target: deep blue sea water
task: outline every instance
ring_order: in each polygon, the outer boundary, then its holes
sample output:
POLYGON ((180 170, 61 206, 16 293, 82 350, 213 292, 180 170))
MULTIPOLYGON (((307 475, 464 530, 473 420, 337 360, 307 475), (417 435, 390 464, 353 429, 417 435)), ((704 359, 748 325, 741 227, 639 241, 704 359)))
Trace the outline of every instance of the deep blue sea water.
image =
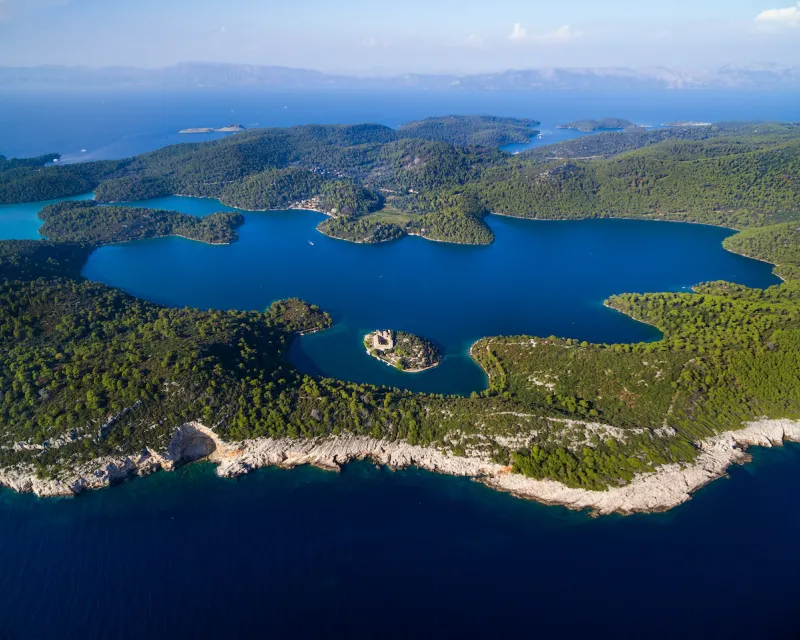
MULTIPOLYGON (((522 501, 467 481, 413 470, 392 473, 361 462, 336 475, 312 469, 262 470, 235 481, 217 480, 210 465, 193 465, 70 500, 41 500, 0 490, 0 638, 247 635, 422 636, 526 635, 653 637, 797 637, 800 518, 800 446, 754 451, 755 462, 700 491, 691 502, 664 515, 599 518, 522 501)), ((349 378, 437 391, 464 392, 483 386, 482 373, 464 357, 469 342, 485 334, 550 333, 601 341, 656 339, 656 331, 600 306, 606 296, 621 291, 681 290, 701 280, 724 278, 760 287, 774 283, 769 266, 726 253, 719 246, 727 231, 704 226, 634 221, 538 222, 489 217, 498 241, 490 247, 455 247, 409 238, 384 246, 358 246, 327 239, 314 231, 319 214, 298 212, 248 213, 237 244, 217 248, 174 238, 106 247, 91 255, 85 274, 165 304, 263 309, 273 299, 297 294, 332 311, 337 328, 296 342, 291 357, 301 368, 349 378), (362 353, 358 335, 381 325, 430 335, 448 356, 439 369, 413 376, 392 371, 362 353)), ((560 121, 581 117, 620 116, 651 125, 674 119, 797 119, 797 95, 682 92, 652 94, 502 93, 273 94, 196 92, 183 94, 0 94, 0 154, 23 156, 59 150, 69 159, 123 157, 175 141, 177 128, 241 122, 247 126, 373 121, 394 125, 415 118, 447 113, 489 113, 540 118, 547 142, 572 133, 552 130, 560 121)), ((0 208, 0 237, 37 237, 36 205, 0 208)), ((168 199, 162 203, 200 216, 222 208, 214 200, 168 199)))
POLYGON ((264 469, 235 481, 216 479, 210 465, 192 465, 172 474, 159 474, 70 500, 41 500, 0 490, 0 638, 280 637, 500 637, 505 636, 627 638, 797 638, 800 511, 800 447, 791 445, 779 450, 755 450, 755 462, 700 491, 692 501, 667 514, 596 519, 558 507, 546 507, 500 494, 470 481, 413 470, 393 473, 364 463, 349 465, 340 475, 304 467, 292 471, 264 469))
POLYGON ((226 134, 177 135, 180 128, 221 126, 235 121, 247 127, 376 122, 393 127, 414 119, 451 114, 483 114, 532 118, 542 122, 543 139, 533 144, 546 144, 583 134, 556 129, 556 125, 577 119, 610 116, 627 118, 637 123, 656 126, 670 121, 777 120, 792 121, 800 119, 799 92, 705 91, 599 92, 560 91, 514 92, 423 91, 405 90, 376 92, 231 90, 223 92, 199 89, 195 91, 67 92, 4 92, 0 86, 0 154, 18 157, 55 152, 63 153, 65 161, 127 157, 169 144, 217 138, 226 134))

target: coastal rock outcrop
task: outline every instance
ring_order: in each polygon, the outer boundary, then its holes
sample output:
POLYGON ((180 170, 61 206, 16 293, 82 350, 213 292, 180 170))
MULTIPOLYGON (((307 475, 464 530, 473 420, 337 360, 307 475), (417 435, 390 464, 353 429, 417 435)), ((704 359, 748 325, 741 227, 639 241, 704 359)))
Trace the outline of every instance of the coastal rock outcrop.
POLYGON ((169 445, 167 457, 174 464, 198 460, 209 457, 216 451, 219 440, 213 432, 198 423, 191 422, 178 427, 169 445))
POLYGON ((485 480, 490 486, 545 503, 562 505, 575 509, 590 509, 599 514, 666 511, 689 500, 692 493, 712 481, 723 476, 732 464, 743 464, 750 459, 745 449, 750 446, 781 446, 785 440, 800 442, 800 421, 765 419, 749 423, 742 430, 723 433, 698 443, 701 450, 694 464, 683 467, 676 464, 662 466, 657 471, 638 475, 627 485, 600 492, 571 488, 554 481, 536 481, 513 473, 485 480))
POLYGON ((19 492, 30 492, 42 497, 72 496, 87 490, 103 488, 122 481, 133 475, 145 475, 161 469, 170 470, 174 467, 160 455, 146 448, 139 456, 119 458, 107 457, 97 459, 73 469, 57 478, 44 478, 37 475, 36 470, 29 466, 22 466, 0 469, 0 484, 19 492))
POLYGON ((476 456, 455 456, 433 447, 423 447, 396 441, 381 440, 360 436, 344 436, 307 440, 261 438, 237 443, 225 443, 214 431, 197 422, 190 422, 176 429, 167 451, 162 455, 147 449, 138 456, 99 459, 71 471, 56 479, 39 479, 31 468, 13 468, 0 470, 0 484, 21 492, 32 492, 40 496, 67 496, 113 484, 133 475, 144 475, 157 470, 171 470, 178 464, 203 459, 216 463, 219 477, 234 477, 264 466, 290 468, 305 464, 335 471, 350 461, 368 458, 393 469, 415 466, 434 472, 474 478, 493 488, 548 504, 562 505, 574 509, 589 509, 597 514, 651 512, 668 510, 689 500, 692 492, 725 474, 731 464, 748 462, 748 446, 780 446, 786 440, 800 442, 800 421, 763 419, 748 424, 741 430, 723 433, 698 443, 700 452, 693 465, 666 465, 653 472, 638 475, 627 485, 600 491, 572 488, 552 480, 537 480, 513 473, 510 468, 476 456))

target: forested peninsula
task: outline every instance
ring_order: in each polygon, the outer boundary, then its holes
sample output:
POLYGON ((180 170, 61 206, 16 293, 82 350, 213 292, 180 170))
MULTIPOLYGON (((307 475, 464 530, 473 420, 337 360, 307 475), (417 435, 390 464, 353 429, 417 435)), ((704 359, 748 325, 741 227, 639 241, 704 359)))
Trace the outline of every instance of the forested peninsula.
POLYGON ((224 140, 171 147, 126 160, 49 167, 53 155, 30 160, 0 159, 0 196, 6 203, 69 196, 95 189, 100 201, 176 193, 215 196, 228 203, 243 196, 267 205, 286 193, 270 185, 288 177, 295 198, 314 199, 333 216, 325 222, 357 240, 409 233, 452 241, 491 242, 491 232, 483 219, 488 211, 530 218, 636 217, 703 222, 746 230, 724 242, 728 249, 774 263, 785 282, 762 291, 724 282, 697 284, 693 293, 622 294, 609 298, 607 306, 661 329, 662 341, 636 344, 591 344, 566 337, 486 337, 470 351, 489 376, 489 389, 466 397, 425 394, 304 375, 286 362, 286 351, 295 334, 329 327, 332 319, 312 304, 296 300, 277 303, 262 313, 165 308, 80 277, 81 268, 92 249, 102 243, 175 234, 211 242, 234 241, 238 217, 184 220, 180 214, 80 202, 43 209, 45 241, 0 241, 0 484, 45 495, 66 495, 208 455, 220 463, 219 473, 231 476, 266 464, 335 466, 366 455, 397 468, 408 464, 478 478, 492 486, 538 500, 608 513, 662 510, 682 503, 693 490, 723 474, 729 464, 746 460, 743 447, 800 438, 800 161, 800 127, 790 124, 734 123, 709 127, 599 134, 513 156, 489 147, 412 137, 378 125, 250 130, 224 140))
POLYGON ((228 244, 238 238, 236 228, 244 223, 244 217, 239 212, 219 212, 200 218, 178 212, 131 207, 103 206, 94 201, 68 201, 46 206, 37 214, 44 222, 39 233, 52 241, 67 242, 86 242, 99 245, 111 243, 174 235, 211 244, 228 244))
POLYGON ((539 219, 631 217, 711 223, 740 229, 787 221, 798 206, 798 125, 777 123, 725 123, 711 126, 607 132, 534 149, 512 156, 491 145, 536 134, 535 121, 485 117, 444 117, 410 123, 396 130, 380 125, 307 126, 278 129, 251 129, 221 140, 171 146, 130 159, 52 166, 53 154, 32 159, 0 159, 0 204, 69 197, 93 190, 99 203, 138 200, 175 194, 219 198, 225 205, 250 210, 304 207, 317 209, 333 217, 319 226, 322 233, 357 242, 381 242, 410 233, 434 240, 482 245, 494 239, 484 219, 488 212, 539 219))

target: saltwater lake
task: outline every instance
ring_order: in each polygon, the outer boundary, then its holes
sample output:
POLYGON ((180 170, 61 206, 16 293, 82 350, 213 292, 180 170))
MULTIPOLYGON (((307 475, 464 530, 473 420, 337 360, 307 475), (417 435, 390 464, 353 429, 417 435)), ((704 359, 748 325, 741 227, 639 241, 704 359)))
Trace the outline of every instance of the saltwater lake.
MULTIPOLYGON (((0 638, 231 635, 267 635, 494 636, 519 628, 533 635, 651 637, 796 637, 800 523, 800 446, 754 451, 756 462, 701 490, 691 502, 666 514, 598 519, 501 495, 470 481, 412 470, 394 473, 360 462, 335 475, 312 469, 258 471, 236 481, 218 480, 210 465, 193 465, 70 500, 42 500, 0 491, 0 638)), ((362 246, 329 239, 314 231, 320 214, 296 212, 247 213, 238 243, 217 247, 171 238, 104 247, 91 255, 83 274, 159 303, 204 307, 262 309, 275 299, 298 295, 332 312, 335 328, 295 342, 290 358, 303 371, 444 393, 464 393, 484 387, 483 373, 465 355, 470 343, 483 335, 523 333, 567 336, 605 342, 658 339, 656 330, 602 307, 605 296, 624 291, 682 291, 703 280, 726 279, 754 286, 775 284, 770 266, 725 252, 719 243, 731 232, 711 227, 640 221, 539 222, 489 217, 498 240, 490 247, 460 247, 407 238, 386 245, 362 246), (439 368, 420 374, 401 374, 368 357, 359 343, 362 333, 380 326, 408 330, 433 339, 447 356, 439 368)), ((553 137, 573 134, 552 129, 565 118, 614 115, 652 124, 677 119, 796 119, 796 95, 690 92, 603 95, 539 94, 211 94, 197 92, 179 95, 65 94, 54 100, 28 94, 0 95, 0 153, 23 156, 57 150, 75 158, 121 157, 175 141, 177 128, 241 122, 247 126, 371 120, 390 124, 441 113, 490 113, 538 118, 553 137)), ((37 237, 39 204, 0 207, 0 237, 37 237)), ((211 200, 171 198, 145 203, 202 215, 225 208, 211 200)))
MULTIPOLYGON (((617 292, 686 291, 699 282, 723 279, 761 288, 779 283, 768 264, 723 251, 721 241, 733 232, 710 226, 634 220, 534 221, 492 216, 487 219, 497 238, 492 245, 477 247, 431 242, 415 236, 377 245, 359 245, 329 238, 314 230, 324 215, 308 211, 246 212, 238 241, 226 246, 213 246, 178 238, 164 238, 106 246, 92 253, 82 273, 88 278, 118 287, 147 300, 178 307, 263 310, 278 298, 301 297, 332 313, 334 328, 296 340, 290 353, 292 362, 305 372, 365 383, 382 384, 426 392, 467 394, 486 388, 486 376, 468 354, 470 346, 483 336, 521 334, 568 337, 595 342, 632 342, 659 339, 660 332, 603 306, 604 299, 617 292), (413 332, 434 342, 445 357, 437 368, 414 374, 400 372, 367 355, 362 345, 365 333, 384 328, 413 332)), ((36 204, 0 207, 0 237, 24 231, 24 237, 37 237, 36 204)), ((229 209, 215 200, 172 196, 129 204, 180 211, 198 216, 229 209)))
MULTIPOLYGON (((493 216, 487 218, 497 237, 492 245, 480 247, 452 245, 411 237, 379 245, 358 245, 326 237, 314 229, 324 215, 305 211, 246 213, 238 242, 225 246, 212 246, 179 238, 164 238, 103 247, 92 254, 82 272, 85 276, 123 289, 139 297, 172 306, 261 310, 277 299, 300 296, 333 314, 335 328, 296 341, 290 357, 304 372, 429 392, 466 394, 486 388, 485 376, 467 352, 478 338, 494 335, 555 335, 608 343, 658 339, 660 332, 603 306, 604 299, 615 292, 684 291, 700 281, 726 279, 758 288, 778 283, 769 265, 723 251, 720 241, 732 232, 708 226, 632 220, 530 221, 493 216), (417 374, 402 373, 369 356, 362 347, 365 333, 382 328, 410 331, 435 342, 445 357, 439 367, 417 374)), ((224 208, 215 200, 172 197, 133 204, 202 215, 224 208)))

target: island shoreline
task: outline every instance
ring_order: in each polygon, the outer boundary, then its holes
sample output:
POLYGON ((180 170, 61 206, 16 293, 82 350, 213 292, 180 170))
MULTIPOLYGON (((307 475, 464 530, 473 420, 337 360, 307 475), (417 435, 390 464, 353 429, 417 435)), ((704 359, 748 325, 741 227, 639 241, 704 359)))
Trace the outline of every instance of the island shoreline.
MULTIPOLYGON (((697 225, 728 230, 739 234, 741 229, 718 224, 685 220, 670 220, 645 217, 611 216, 576 218, 538 218, 490 211, 485 215, 537 222, 576 222, 588 220, 619 220, 646 221, 697 225)), ((329 218, 336 217, 332 213, 309 207, 297 206, 297 203, 290 203, 284 208, 247 209, 227 204, 220 199, 212 196, 201 196, 182 194, 170 194, 175 197, 209 200, 215 200, 223 206, 239 212, 252 213, 264 213, 286 211, 306 211, 320 214, 329 218)), ((316 231, 329 238, 355 244, 381 244, 403 239, 403 237, 418 237, 433 242, 463 246, 488 246, 494 243, 494 239, 488 243, 468 243, 437 239, 417 233, 404 230, 404 236, 397 238, 375 242, 366 242, 353 240, 330 235, 315 227, 316 231)), ((731 253, 777 266, 769 261, 724 248, 731 253)), ((109 201, 99 203, 105 205, 113 205, 124 204, 128 201, 109 201)), ((782 280, 785 281, 780 275, 774 274, 782 280)))
MULTIPOLYGON (((419 369, 409 369, 397 370, 404 373, 418 373, 426 371, 435 368, 439 363, 423 368, 419 369)), ((366 351, 369 356, 374 358, 389 367, 396 370, 396 367, 390 363, 382 359, 381 358, 366 351)))
POLYGON ((371 332, 363 336, 363 340, 366 353, 370 356, 378 360, 386 365, 403 373, 420 373, 438 367, 443 359, 438 352, 436 354, 437 358, 428 366, 420 368, 398 368, 395 364, 371 351, 367 341, 377 332, 371 332))
POLYGON ((167 449, 158 453, 148 448, 139 455, 98 458, 56 479, 40 479, 32 468, 14 467, 0 470, 0 484, 19 493, 33 493, 39 497, 67 497, 113 485, 135 476, 143 476, 158 471, 171 471, 186 463, 203 460, 217 464, 216 475, 225 478, 233 478, 263 467, 291 468, 307 465, 337 472, 349 462, 367 459, 396 470, 414 467, 441 474, 472 478, 490 488, 544 504, 563 506, 573 510, 590 511, 592 515, 655 513, 667 511, 690 500, 694 492, 726 474, 731 465, 747 463, 751 458, 746 450, 751 446, 773 447, 788 441, 800 443, 800 420, 762 418, 748 423, 740 430, 724 432, 696 443, 700 451, 696 460, 690 465, 667 464, 651 472, 637 474, 629 484, 600 491, 569 487, 554 480, 538 480, 515 473, 508 467, 479 456, 455 456, 431 446, 425 447, 398 441, 346 435, 304 440, 262 438, 237 442, 225 442, 211 429, 198 422, 189 422, 177 428, 167 449))

